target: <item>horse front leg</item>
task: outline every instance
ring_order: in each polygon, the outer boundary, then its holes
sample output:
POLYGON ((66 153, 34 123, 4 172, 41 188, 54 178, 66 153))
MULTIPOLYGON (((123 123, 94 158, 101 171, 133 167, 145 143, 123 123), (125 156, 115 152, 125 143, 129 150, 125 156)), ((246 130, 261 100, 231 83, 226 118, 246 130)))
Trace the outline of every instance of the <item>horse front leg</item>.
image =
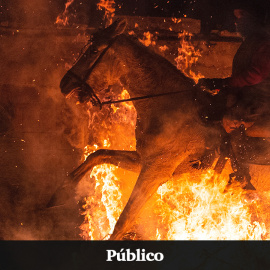
POLYGON ((128 201, 115 226, 114 230, 111 236, 110 235, 110 240, 122 240, 123 236, 131 229, 144 207, 147 202, 157 190, 159 186, 167 181, 171 176, 176 167, 173 167, 169 164, 161 164, 162 159, 157 163, 151 161, 151 165, 144 165, 128 201))
POLYGON ((123 168, 123 169, 139 173, 141 169, 141 164, 140 155, 135 151, 107 150, 109 149, 100 149, 95 152, 89 155, 85 161, 78 167, 74 171, 70 173, 70 177, 73 183, 77 183, 81 180, 86 173, 92 170, 95 166, 103 164, 111 164, 123 168))
POLYGON ((64 184, 55 191, 46 207, 51 207, 61 205, 65 203, 69 199, 74 196, 76 187, 79 182, 84 176, 88 172, 92 171, 95 166, 103 164, 111 164, 123 168, 123 169, 139 173, 141 169, 141 162, 140 155, 135 151, 128 151, 114 150, 100 149, 88 156, 86 160, 77 168, 70 174, 68 180, 65 180, 64 184))

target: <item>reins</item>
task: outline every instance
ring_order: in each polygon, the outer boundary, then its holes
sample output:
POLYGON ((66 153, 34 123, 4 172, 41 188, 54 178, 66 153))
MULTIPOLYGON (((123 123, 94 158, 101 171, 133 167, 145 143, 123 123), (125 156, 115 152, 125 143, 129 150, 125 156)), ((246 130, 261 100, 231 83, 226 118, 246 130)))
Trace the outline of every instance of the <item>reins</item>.
POLYGON ((170 92, 158 94, 153 95, 149 95, 137 97, 127 99, 117 100, 113 100, 102 102, 101 105, 112 104, 120 103, 125 102, 134 101, 139 100, 152 98, 164 96, 169 95, 177 94, 189 91, 191 90, 184 90, 180 91, 170 92))
MULTIPOLYGON (((117 100, 112 100, 101 102, 97 95, 95 93, 93 89, 86 81, 94 69, 102 59, 105 54, 112 45, 115 39, 116 38, 114 38, 98 57, 91 67, 87 72, 83 79, 71 70, 67 71, 67 74, 72 76, 81 83, 81 88, 79 94, 79 100, 80 102, 84 102, 88 100, 95 106, 99 106, 101 110, 103 105, 115 104, 125 102, 140 100, 171 95, 179 94, 184 92, 191 91, 189 90, 184 90, 172 92, 148 95, 137 97, 127 99, 117 100)), ((86 54, 87 50, 85 52, 81 54, 80 58, 86 54)), ((77 60, 75 63, 79 62, 77 60)))

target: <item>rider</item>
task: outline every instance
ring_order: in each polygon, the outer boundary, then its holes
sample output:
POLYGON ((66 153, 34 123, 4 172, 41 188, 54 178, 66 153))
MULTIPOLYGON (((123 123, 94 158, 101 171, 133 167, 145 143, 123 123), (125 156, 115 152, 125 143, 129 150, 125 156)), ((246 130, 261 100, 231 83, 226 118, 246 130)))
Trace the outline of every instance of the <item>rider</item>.
MULTIPOLYGON (((231 156, 240 180, 244 177, 240 175, 242 171, 247 181, 245 188, 254 189, 250 181, 250 177, 247 163, 270 165, 270 159, 269 154, 270 144, 263 138, 270 137, 270 35, 265 26, 267 12, 259 5, 257 1, 255 5, 244 3, 234 9, 235 23, 238 32, 243 37, 243 41, 233 59, 232 74, 230 77, 223 79, 203 79, 199 80, 199 85, 203 88, 205 87, 211 90, 219 89, 221 98, 227 96, 225 112, 221 110, 223 113, 221 121, 224 129, 229 136, 222 135, 227 146, 229 140, 231 149, 231 156)), ((202 157, 202 162, 207 157, 207 155, 202 157)), ((209 152, 211 156, 211 148, 209 152)))
POLYGON ((222 120, 223 127, 228 134, 243 124, 246 129, 246 135, 253 137, 270 137, 270 119, 267 119, 270 113, 270 108, 268 108, 270 103, 270 35, 264 25, 266 17, 266 13, 264 9, 257 4, 253 5, 244 3, 239 7, 234 9, 236 29, 240 33, 244 40, 234 57, 231 77, 223 79, 203 79, 199 80, 199 85, 204 86, 210 90, 219 89, 224 92, 228 92, 227 107, 226 112, 222 120))

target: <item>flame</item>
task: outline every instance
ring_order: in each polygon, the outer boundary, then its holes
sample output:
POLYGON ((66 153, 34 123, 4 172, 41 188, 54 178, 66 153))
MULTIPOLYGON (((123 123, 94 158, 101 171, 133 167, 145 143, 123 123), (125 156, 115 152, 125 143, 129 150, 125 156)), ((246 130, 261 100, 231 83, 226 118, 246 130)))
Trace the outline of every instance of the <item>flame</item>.
POLYGON ((64 26, 68 25, 70 16, 69 10, 68 9, 70 5, 75 1, 73 0, 67 0, 66 5, 65 3, 65 8, 64 12, 57 17, 55 24, 59 25, 60 26, 64 26))
MULTIPOLYGON (((192 34, 185 31, 183 33, 179 33, 178 35, 180 46, 179 48, 178 46, 178 55, 175 59, 176 64, 177 68, 183 72, 187 77, 191 78, 197 83, 199 79, 204 77, 203 75, 199 73, 195 73, 192 69, 193 65, 195 65, 201 56, 201 54, 200 50, 195 48, 191 42, 191 40, 192 34)), ((138 40, 147 47, 156 45, 157 36, 153 34, 148 31, 149 32, 144 32, 143 37, 144 38, 140 39, 138 40)), ((159 46, 158 50, 162 53, 164 53, 169 48, 165 45, 163 46, 159 46)), ((182 19, 176 20, 178 19, 172 19, 174 23, 180 23, 182 19)), ((154 33, 158 35, 158 32, 154 33)), ((169 30, 172 31, 171 27, 169 30)))
POLYGON ((194 46, 192 45, 191 40, 192 34, 185 31, 184 32, 179 34, 178 37, 180 40, 180 46, 178 49, 178 55, 175 59, 177 66, 177 68, 183 72, 186 76, 192 78, 197 83, 200 78, 203 78, 202 74, 198 73, 197 74, 191 70, 191 68, 198 60, 201 55, 200 50, 196 50, 194 46))
POLYGON ((240 187, 234 186, 226 192, 223 192, 227 183, 225 178, 213 181, 213 171, 210 171, 200 176, 199 181, 195 183, 190 181, 191 177, 190 174, 183 175, 178 181, 170 181, 164 184, 159 188, 157 193, 159 197, 156 209, 155 210, 160 217, 163 229, 163 237, 168 240, 261 240, 266 234, 266 229, 265 224, 252 219, 251 207, 258 207, 256 200, 249 203, 245 201, 245 194, 240 187))
MULTIPOLYGON (((266 213, 269 205, 265 202, 269 201, 269 194, 257 194, 254 199, 250 199, 250 194, 237 185, 233 185, 224 193, 228 180, 228 175, 231 171, 226 170, 224 175, 217 177, 212 170, 202 173, 198 171, 196 175, 189 173, 185 174, 178 179, 171 180, 159 187, 151 202, 147 204, 146 209, 133 229, 131 236, 136 239, 165 240, 253 240, 269 239, 267 228, 269 228, 269 218, 266 213)), ((86 180, 92 182, 93 189, 92 194, 85 198, 85 204, 83 208, 84 221, 80 228, 82 237, 87 240, 101 240, 108 239, 113 230, 127 200, 124 194, 128 192, 123 189, 121 182, 128 175, 122 175, 119 179, 119 167, 105 164, 96 166, 86 180)), ((113 110, 113 122, 116 127, 119 123, 129 122, 135 129, 136 119, 136 112, 131 102, 118 104, 117 110, 113 110)), ((110 140, 114 137, 107 131, 107 139, 104 139, 102 144, 85 147, 85 158, 99 148, 116 148, 110 140)), ((133 136, 129 136, 129 141, 126 142, 126 149, 134 150, 136 146, 133 136)), ((118 99, 129 98, 128 93, 124 88, 118 99)))
MULTIPOLYGON (((117 220, 118 219, 123 208, 122 202, 121 200, 122 194, 119 188, 119 179, 115 176, 114 171, 117 167, 110 165, 103 164, 105 165, 96 166, 93 170, 90 175, 90 181, 94 179, 95 183, 95 191, 94 195, 89 197, 85 199, 84 210, 85 211, 81 214, 85 215, 84 222, 80 227, 81 231, 82 231, 81 236, 85 239, 90 240, 103 239, 107 239, 110 234, 112 233, 117 220)), ((110 146, 109 140, 105 140, 103 145, 105 148, 110 146)), ((89 147, 87 147, 85 155, 89 155, 89 147)), ((90 153, 94 151, 90 151, 90 153)))
POLYGON ((139 41, 147 47, 151 45, 154 46, 156 45, 156 43, 154 35, 152 34, 148 31, 149 32, 144 32, 144 34, 142 35, 144 35, 143 39, 139 39, 139 41))
POLYGON ((159 49, 161 52, 164 52, 169 49, 168 46, 164 45, 165 46, 160 46, 159 49))
MULTIPOLYGON (((82 237, 87 240, 98 240, 107 239, 112 232, 118 218, 123 209, 122 193, 120 189, 120 181, 116 175, 117 167, 112 165, 104 164, 105 165, 96 166, 90 175, 86 176, 86 180, 95 183, 93 195, 86 198, 82 214, 84 217, 84 221, 80 227, 82 237)), ((128 151, 129 150, 136 150, 136 143, 134 131, 136 122, 136 111, 131 101, 110 106, 113 111, 112 117, 110 121, 113 125, 111 134, 108 130, 108 126, 103 127, 107 131, 104 136, 103 142, 92 146, 88 145, 84 148, 84 153, 83 158, 84 160, 92 153, 101 148, 110 149, 110 148, 115 149, 114 144, 109 140, 113 140, 118 127, 119 129, 121 125, 129 124, 132 135, 129 134, 129 130, 125 128, 121 133, 125 132, 129 136, 127 143, 123 140, 128 151)), ((130 97, 127 90, 123 89, 118 99, 127 99, 130 97)), ((97 114, 95 114, 91 117, 100 117, 104 117, 101 111, 97 114)), ((95 120, 91 119, 92 123, 95 120)), ((98 137, 101 139, 102 135, 98 137)))
POLYGON ((88 145, 84 147, 83 161, 85 161, 89 155, 93 153, 98 149, 98 145, 96 144, 95 144, 92 146, 88 145))
POLYGON ((110 25, 115 14, 115 1, 113 0, 100 0, 100 1, 97 5, 98 10, 104 10, 105 12, 104 16, 104 20, 105 20, 107 25, 110 25))

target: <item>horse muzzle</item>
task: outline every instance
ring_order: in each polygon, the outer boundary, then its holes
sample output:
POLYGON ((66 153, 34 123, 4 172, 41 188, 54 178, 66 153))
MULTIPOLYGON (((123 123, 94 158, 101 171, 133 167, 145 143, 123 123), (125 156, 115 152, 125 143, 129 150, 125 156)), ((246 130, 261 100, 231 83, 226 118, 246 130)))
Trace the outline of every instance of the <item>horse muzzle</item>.
POLYGON ((67 97, 69 95, 76 89, 80 88, 81 87, 81 83, 76 80, 74 80, 74 78, 67 73, 62 79, 60 83, 60 88, 63 95, 67 97))

